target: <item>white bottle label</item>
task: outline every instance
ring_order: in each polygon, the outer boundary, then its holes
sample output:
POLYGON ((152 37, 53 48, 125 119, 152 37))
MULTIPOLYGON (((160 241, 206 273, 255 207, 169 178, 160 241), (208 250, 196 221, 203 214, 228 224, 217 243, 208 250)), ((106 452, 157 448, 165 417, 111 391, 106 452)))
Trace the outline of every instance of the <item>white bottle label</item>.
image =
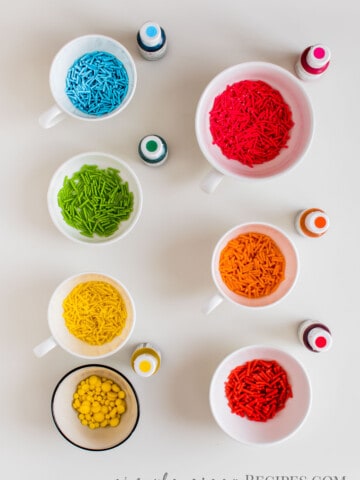
POLYGON ((149 51, 145 50, 140 47, 139 48, 141 54, 145 59, 150 60, 157 60, 164 56, 165 53, 167 48, 167 43, 163 43, 165 44, 159 49, 155 51, 149 51))

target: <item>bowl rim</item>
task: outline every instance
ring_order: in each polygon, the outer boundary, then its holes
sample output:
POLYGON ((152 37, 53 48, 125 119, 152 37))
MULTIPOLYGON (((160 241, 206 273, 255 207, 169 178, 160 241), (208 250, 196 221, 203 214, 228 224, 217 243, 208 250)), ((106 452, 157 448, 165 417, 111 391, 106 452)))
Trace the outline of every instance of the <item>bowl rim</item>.
POLYGON ((127 377, 122 373, 116 369, 110 366, 96 363, 89 364, 83 365, 75 367, 63 375, 57 383, 53 391, 51 398, 51 402, 50 406, 52 419, 59 433, 71 444, 83 450, 92 451, 105 451, 113 449, 117 447, 129 439, 134 432, 138 424, 140 415, 140 405, 138 396, 136 391, 133 385, 127 377), (133 393, 137 407, 137 413, 135 421, 133 426, 130 432, 124 439, 117 443, 109 447, 99 449, 95 448, 91 448, 80 445, 70 439, 62 430, 56 419, 54 411, 54 403, 57 392, 61 384, 67 377, 71 375, 75 372, 80 370, 84 370, 88 368, 92 368, 96 367, 110 370, 118 375, 127 382, 133 393))
POLYGON ((309 375, 303 364, 296 356, 289 352, 284 348, 276 346, 259 343, 242 346, 227 354, 217 365, 212 375, 209 388, 209 394, 208 394, 210 410, 216 423, 223 433, 242 444, 253 446, 264 446, 275 445, 283 442, 294 436, 304 424, 310 413, 313 397, 311 380, 309 375), (220 422, 217 416, 212 398, 214 386, 221 368, 225 366, 227 362, 241 352, 255 352, 260 349, 269 351, 270 352, 277 352, 282 355, 289 358, 297 365, 303 376, 308 388, 308 396, 306 409, 302 418, 296 427, 287 434, 276 440, 259 442, 242 439, 237 438, 226 430, 220 422))
MULTIPOLYGON (((289 70, 275 63, 263 61, 245 61, 228 67, 217 73, 205 86, 200 96, 196 107, 195 116, 195 132, 198 145, 204 157, 214 169, 225 175, 239 180, 252 182, 269 180, 280 176, 294 169, 306 155, 309 151, 313 141, 315 126, 315 114, 311 99, 308 93, 299 79, 289 70), (276 71, 285 77, 291 82, 296 85, 305 100, 309 115, 310 121, 309 136, 301 155, 295 162, 278 172, 269 175, 267 174, 261 177, 246 175, 235 173, 225 168, 216 161, 214 157, 204 145, 204 140, 201 131, 203 118, 200 114, 207 96, 208 92, 217 81, 227 74, 251 67, 256 68, 263 68, 269 71, 276 71)), ((255 164, 253 168, 258 167, 255 164)))
MULTIPOLYGON (((133 229, 138 222, 142 212, 143 206, 143 193, 140 181, 134 170, 124 160, 117 156, 112 154, 100 151, 89 151, 80 153, 69 158, 56 168, 50 179, 47 192, 47 205, 49 214, 53 224, 59 232, 67 238, 78 244, 100 247, 112 244, 126 237, 133 229), (137 200, 138 204, 138 208, 132 221, 128 228, 123 233, 119 235, 115 233, 108 237, 104 237, 101 241, 90 242, 87 237, 81 238, 77 238, 66 231, 59 222, 54 212, 53 208, 50 207, 53 196, 54 184, 63 169, 74 162, 84 159, 83 165, 86 164, 86 157, 96 156, 111 160, 112 161, 125 169, 134 182, 138 191, 137 200)), ((65 222, 62 218, 61 222, 65 222)))

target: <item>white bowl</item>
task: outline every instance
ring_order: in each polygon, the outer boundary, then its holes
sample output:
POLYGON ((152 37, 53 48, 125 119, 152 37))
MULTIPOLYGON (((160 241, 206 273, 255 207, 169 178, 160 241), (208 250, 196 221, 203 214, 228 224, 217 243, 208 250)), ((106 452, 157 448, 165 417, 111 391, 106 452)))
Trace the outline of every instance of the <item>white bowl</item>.
POLYGON ((215 420, 221 429, 232 438, 243 443, 251 445, 266 445, 278 443, 289 438, 297 432, 307 418, 311 404, 311 385, 306 371, 296 358, 281 349, 259 345, 242 348, 233 352, 224 359, 217 368, 212 378, 210 388, 210 407, 215 420), (286 372, 292 388, 293 397, 288 399, 285 407, 281 410, 271 419, 266 422, 259 422, 250 420, 232 413, 228 405, 224 385, 231 371, 236 367, 254 359, 276 360, 286 372))
POLYGON ((60 284, 53 293, 49 302, 48 309, 48 323, 51 334, 51 336, 46 339, 34 348, 34 352, 37 357, 42 357, 58 345, 67 352, 77 357, 92 360, 108 357, 119 351, 128 341, 135 327, 136 313, 134 301, 130 293, 127 289, 120 281, 113 277, 101 273, 91 272, 86 272, 69 277, 60 284), (124 301, 127 312, 127 316, 125 325, 119 336, 116 336, 113 340, 102 345, 91 345, 79 339, 70 332, 67 327, 63 315, 63 301, 72 290, 79 284, 88 281, 104 281, 116 288, 124 301))
POLYGON ((298 164, 307 152, 312 140, 314 128, 314 116, 310 100, 305 90, 298 79, 288 71, 279 66, 265 62, 246 62, 231 67, 223 71, 211 80, 200 97, 197 107, 195 121, 195 130, 198 143, 202 153, 215 170, 221 174, 244 180, 255 180, 273 177, 283 173, 298 164), (284 148, 275 159, 261 164, 257 164, 250 168, 238 161, 230 160, 224 156, 219 147, 213 143, 213 139, 210 130, 210 123, 209 114, 213 106, 214 99, 224 91, 227 86, 243 80, 262 80, 280 92, 284 99, 291 109, 293 120, 295 124, 290 132, 291 136, 288 142, 288 148, 284 148))
POLYGON ((88 450, 97 451, 108 450, 118 446, 126 441, 133 433, 138 423, 140 411, 138 398, 133 386, 130 382, 124 375, 112 368, 101 365, 93 364, 75 368, 66 374, 58 383, 53 393, 51 403, 51 410, 53 419, 56 426, 61 435, 72 444, 80 448, 88 450), (119 385, 126 395, 126 410, 121 417, 120 424, 116 427, 111 427, 99 428, 92 430, 86 426, 82 425, 77 417, 77 413, 72 406, 73 396, 76 390, 78 383, 92 375, 96 375, 110 379, 119 385))
POLYGON ((214 283, 218 292, 210 296, 202 306, 202 310, 205 314, 209 314, 213 310, 225 299, 226 299, 239 306, 250 308, 263 308, 276 305, 286 297, 293 289, 297 281, 299 274, 299 257, 295 245, 283 230, 270 224, 263 222, 252 222, 238 225, 229 230, 220 238, 215 247, 212 255, 211 266, 211 272, 214 283), (276 243, 285 258, 285 270, 284 279, 275 291, 268 295, 257 298, 249 298, 245 296, 239 295, 229 289, 222 279, 219 268, 219 261, 221 253, 230 240, 250 232, 255 232, 267 235, 276 243))
POLYGON ((131 55, 124 45, 112 38, 103 35, 91 34, 75 38, 62 47, 53 59, 50 70, 49 77, 49 81, 52 94, 57 104, 63 111, 76 118, 91 121, 96 121, 112 117, 125 109, 133 98, 136 89, 137 81, 137 73, 135 63, 131 55), (101 51, 115 56, 123 65, 128 76, 128 90, 126 96, 117 108, 109 113, 98 117, 87 114, 79 110, 72 104, 65 91, 66 78, 69 70, 75 61, 84 55, 94 51, 101 51))
POLYGON ((141 213, 143 200, 141 185, 135 173, 126 162, 115 156, 100 152, 86 152, 70 158, 57 169, 52 178, 48 189, 47 200, 49 213, 52 220, 57 229, 68 238, 76 242, 94 245, 102 245, 112 243, 122 238, 126 235, 133 229, 137 222, 141 213), (109 237, 102 237, 95 235, 92 239, 83 235, 76 229, 66 223, 62 215, 61 209, 58 204, 57 194, 62 187, 66 176, 70 178, 74 173, 79 171, 83 165, 97 165, 100 169, 113 168, 119 170, 119 174, 123 181, 128 183, 129 189, 134 195, 134 205, 133 210, 128 220, 120 222, 118 230, 109 237))

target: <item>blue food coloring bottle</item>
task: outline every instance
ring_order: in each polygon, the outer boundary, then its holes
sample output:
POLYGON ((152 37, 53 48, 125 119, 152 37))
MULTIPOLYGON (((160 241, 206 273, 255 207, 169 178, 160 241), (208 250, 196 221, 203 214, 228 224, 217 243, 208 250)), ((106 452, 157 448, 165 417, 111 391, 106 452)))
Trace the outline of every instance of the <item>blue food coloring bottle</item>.
POLYGON ((167 40, 165 32, 157 23, 149 21, 143 24, 137 34, 137 41, 139 50, 142 56, 147 60, 157 60, 163 57, 166 51, 167 47, 167 40))

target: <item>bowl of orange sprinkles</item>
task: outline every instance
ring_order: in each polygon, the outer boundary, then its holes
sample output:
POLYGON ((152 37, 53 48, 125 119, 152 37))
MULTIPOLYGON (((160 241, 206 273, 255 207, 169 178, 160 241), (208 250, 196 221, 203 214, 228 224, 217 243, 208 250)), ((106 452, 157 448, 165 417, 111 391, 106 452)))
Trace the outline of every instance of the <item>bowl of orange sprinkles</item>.
POLYGON ((221 297, 225 298, 236 304, 246 307, 265 307, 276 304, 288 295, 295 285, 299 274, 299 258, 295 246, 288 236, 279 227, 263 222, 247 223, 236 226, 225 233, 218 242, 213 252, 211 265, 212 277, 221 297))
POLYGON ((227 434, 234 439, 243 443, 253 445, 267 445, 281 442, 289 438, 296 433, 306 420, 311 406, 311 386, 309 378, 303 366, 295 357, 282 349, 263 345, 252 345, 236 350, 225 357, 216 369, 211 380, 209 398, 211 411, 218 426, 227 434))

